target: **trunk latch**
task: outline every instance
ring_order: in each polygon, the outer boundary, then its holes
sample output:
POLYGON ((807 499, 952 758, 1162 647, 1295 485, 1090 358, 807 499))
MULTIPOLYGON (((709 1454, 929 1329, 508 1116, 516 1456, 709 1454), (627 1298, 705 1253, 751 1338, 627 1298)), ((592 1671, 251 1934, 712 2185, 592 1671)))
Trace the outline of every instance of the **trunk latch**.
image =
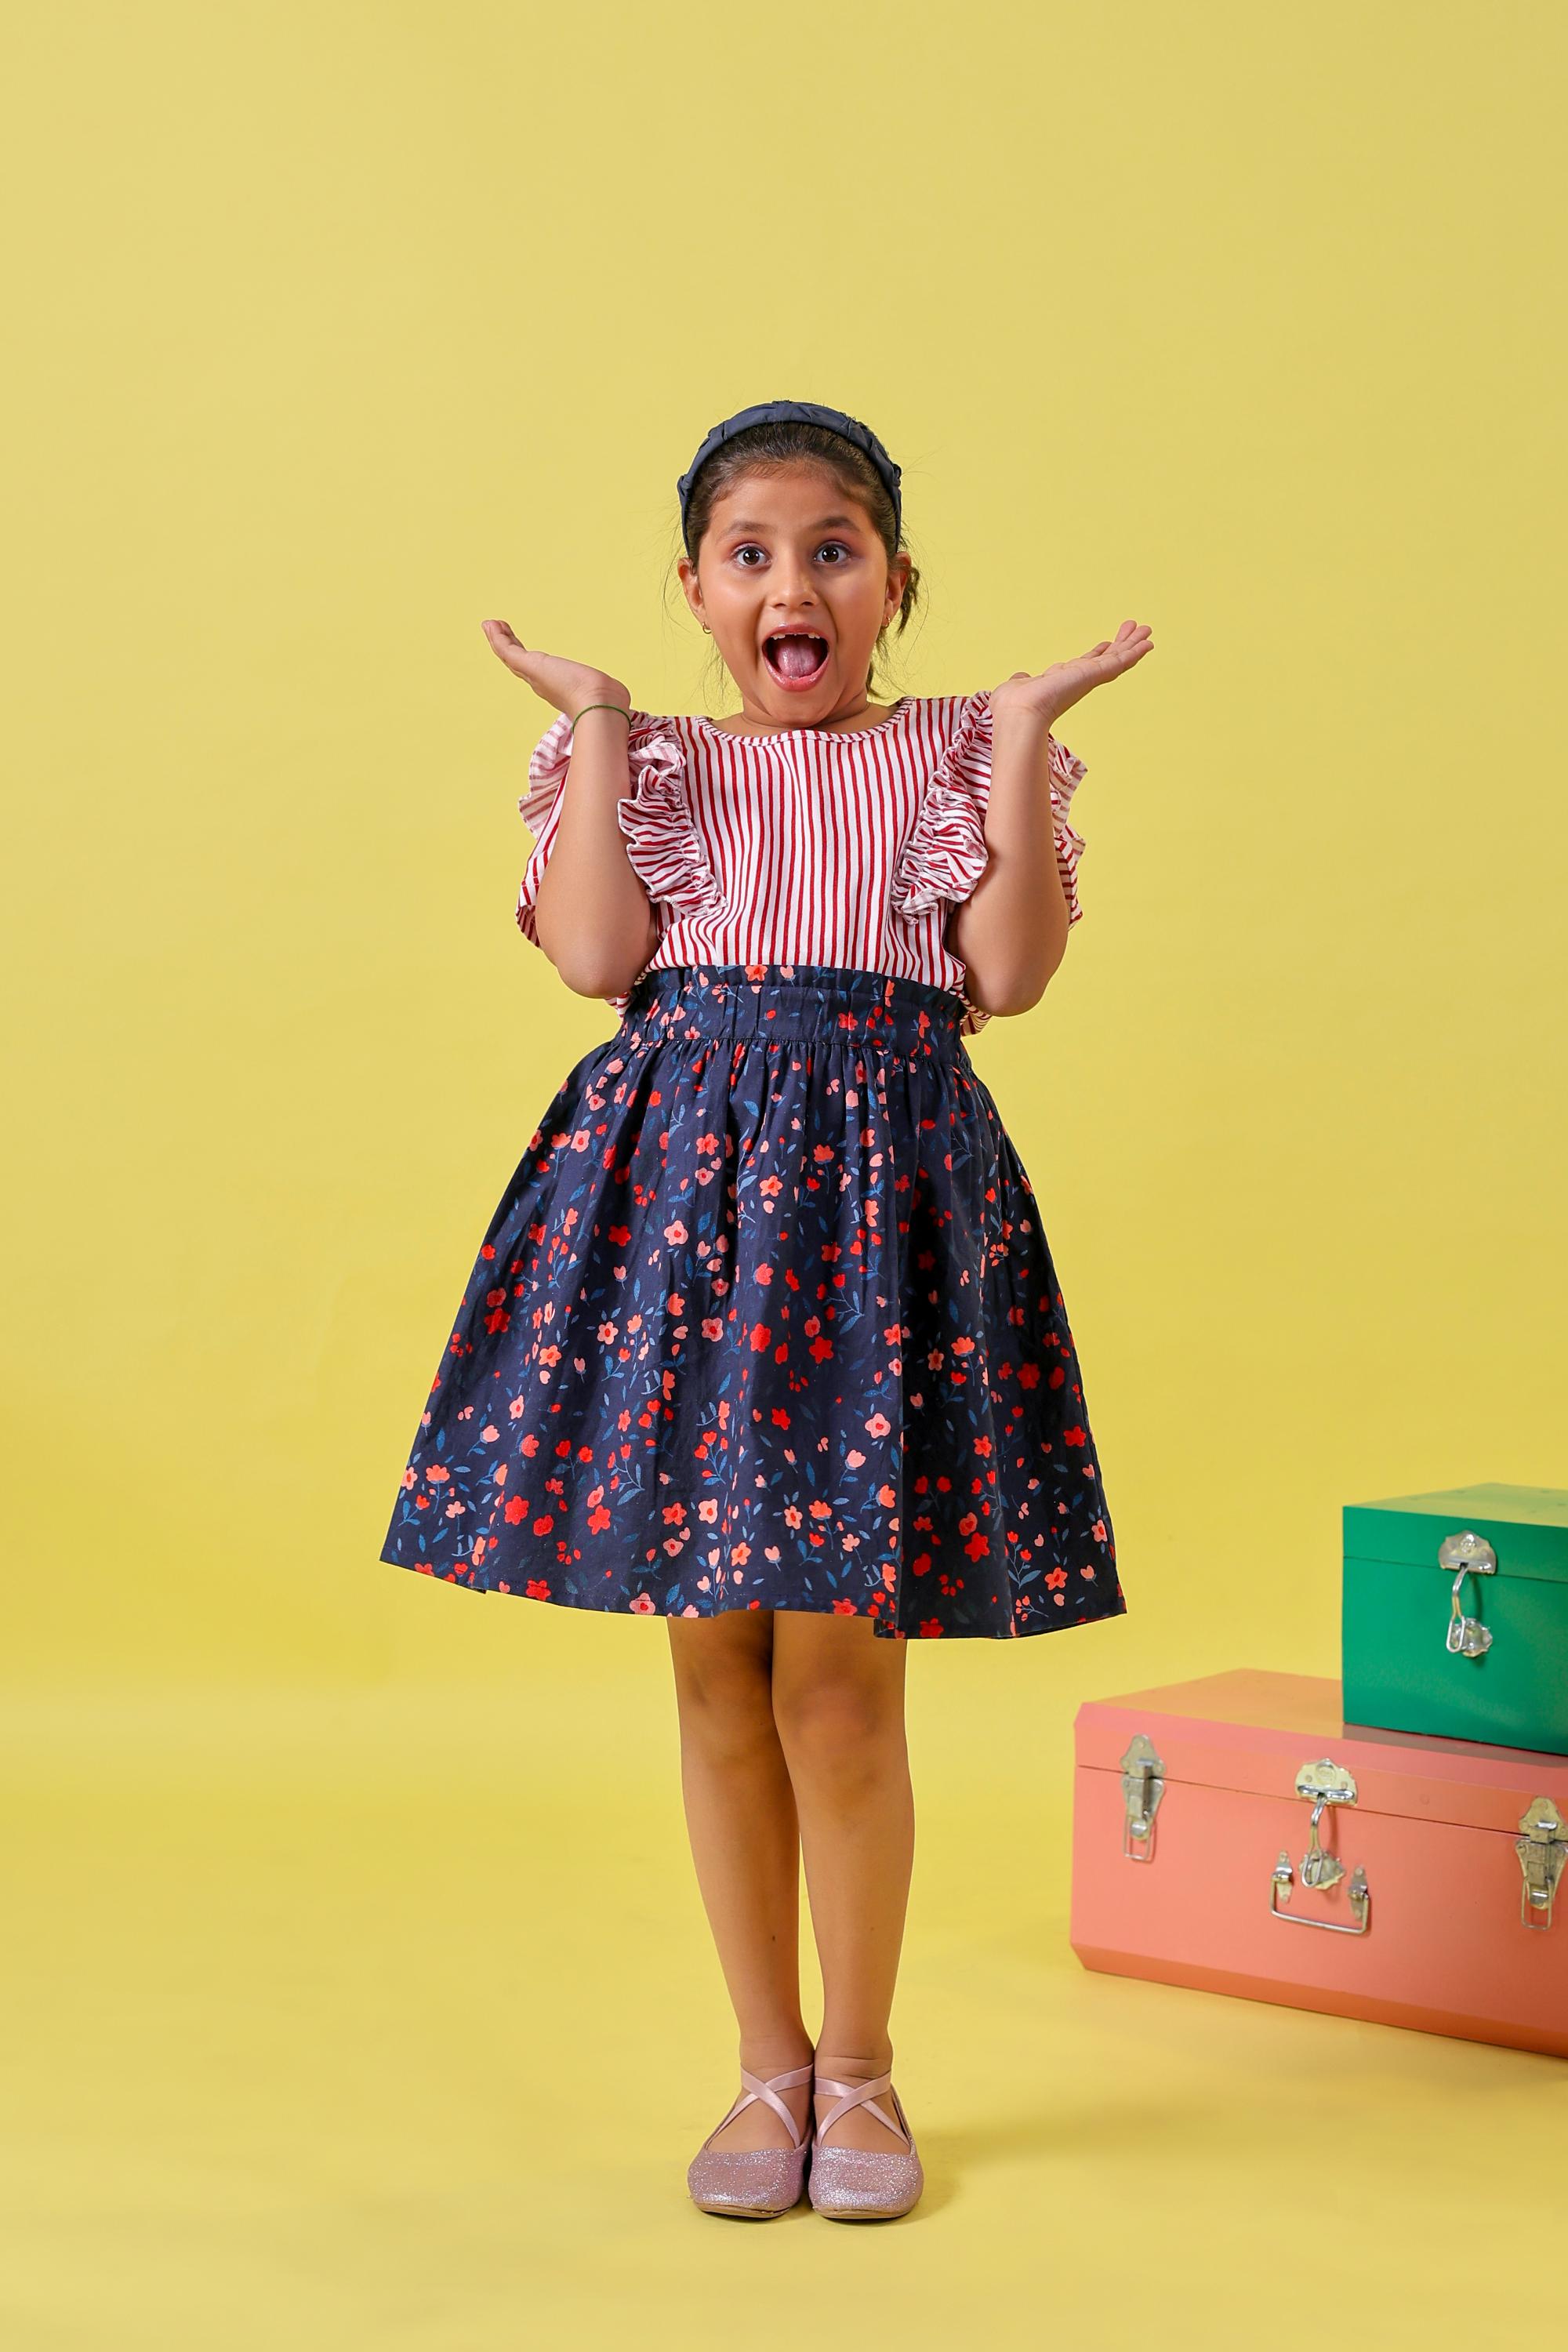
POLYGON ((1122 1853, 1125 1858, 1136 1862, 1152 1862, 1154 1847, 1154 1815, 1164 1790, 1163 1766, 1149 1737, 1141 1733, 1134 1736, 1121 1760, 1125 1814, 1122 1853))
POLYGON ((1466 1577, 1495 1574, 1498 1559, 1492 1545, 1473 1531, 1468 1529, 1454 1532, 1443 1538, 1438 1550, 1438 1563, 1443 1570, 1456 1571, 1451 1594, 1451 1617, 1447 1631, 1446 1647, 1449 1654, 1473 1658, 1482 1655, 1491 1645, 1493 1634, 1479 1619, 1464 1614, 1460 1595, 1466 1577))
POLYGON ((1524 1878, 1520 1915, 1525 1927, 1543 1931, 1552 1926, 1555 1893, 1568 1858, 1568 1838, 1561 1809, 1549 1798, 1533 1799, 1520 1821, 1521 1834, 1515 1843, 1524 1878))

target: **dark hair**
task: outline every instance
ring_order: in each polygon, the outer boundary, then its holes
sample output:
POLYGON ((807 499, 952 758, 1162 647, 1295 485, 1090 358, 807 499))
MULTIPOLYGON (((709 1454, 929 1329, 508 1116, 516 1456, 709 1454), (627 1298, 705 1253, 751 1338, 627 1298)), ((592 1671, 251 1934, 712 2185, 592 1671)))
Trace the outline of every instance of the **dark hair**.
MULTIPOLYGON (((703 464, 689 492, 686 538, 691 560, 696 562, 717 501, 745 473, 806 462, 818 465, 831 476, 839 488, 866 509, 890 560, 901 551, 891 498, 875 467, 862 450, 829 428, 800 420, 786 420, 749 426, 721 445, 703 464)), ((911 564, 898 613, 879 633, 865 683, 870 694, 889 627, 901 635, 919 602, 921 572, 911 564)), ((714 646, 713 657, 722 662, 714 646)))

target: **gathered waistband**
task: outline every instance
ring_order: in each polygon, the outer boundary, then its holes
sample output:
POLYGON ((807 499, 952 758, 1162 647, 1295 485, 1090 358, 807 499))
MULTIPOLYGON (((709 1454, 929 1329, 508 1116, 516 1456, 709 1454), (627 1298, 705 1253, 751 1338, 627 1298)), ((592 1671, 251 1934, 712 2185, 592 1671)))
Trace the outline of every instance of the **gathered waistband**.
POLYGON ((645 972, 634 986, 621 1024, 632 1039, 674 1036, 840 1041, 899 1051, 962 1055, 960 1029, 966 1007, 955 992, 933 984, 848 966, 766 963, 666 966, 645 972))

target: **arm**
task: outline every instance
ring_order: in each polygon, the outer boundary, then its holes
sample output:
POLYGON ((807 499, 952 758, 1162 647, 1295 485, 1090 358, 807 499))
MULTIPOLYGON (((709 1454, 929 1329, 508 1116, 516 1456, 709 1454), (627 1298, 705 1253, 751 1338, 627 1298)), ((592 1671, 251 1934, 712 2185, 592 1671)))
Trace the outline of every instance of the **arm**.
MULTIPOLYGON (((609 998, 627 990, 656 950, 659 924, 645 887, 629 862, 617 814, 616 802, 631 791, 626 722, 609 709, 586 710, 573 741, 552 847, 539 888, 535 914, 540 943, 567 987, 584 996, 609 998)), ((584 700, 622 700, 624 688, 584 700)))
POLYGON ((586 708, 606 702, 629 709, 630 696, 623 682, 591 667, 524 647, 503 621, 484 623, 486 638, 504 665, 559 712, 574 720, 582 712, 580 737, 574 724, 571 755, 555 805, 552 835, 532 914, 539 944, 573 992, 598 998, 613 997, 627 990, 655 951, 661 929, 647 891, 629 861, 616 803, 631 790, 627 748, 628 722, 615 710, 586 708))
POLYGON ((1091 690, 1131 669, 1152 648, 1150 627, 1128 620, 1111 641, 1102 641, 1076 660, 1053 665, 1038 677, 1018 671, 991 692, 992 772, 984 826, 989 859, 980 880, 948 922, 952 950, 965 962, 967 992, 979 1008, 991 1013, 1016 1013, 1037 1003, 1064 957, 1069 914, 1056 856, 1056 830, 1050 794, 1049 737, 1057 719, 1091 690))
POLYGON ((984 827, 989 858, 984 872, 967 899, 955 908, 947 927, 947 941, 966 967, 965 991, 981 1010, 995 1014, 1021 1013, 1037 1003, 1065 954, 1069 915, 1057 861, 1049 782, 1047 719, 993 706, 992 769, 984 827))

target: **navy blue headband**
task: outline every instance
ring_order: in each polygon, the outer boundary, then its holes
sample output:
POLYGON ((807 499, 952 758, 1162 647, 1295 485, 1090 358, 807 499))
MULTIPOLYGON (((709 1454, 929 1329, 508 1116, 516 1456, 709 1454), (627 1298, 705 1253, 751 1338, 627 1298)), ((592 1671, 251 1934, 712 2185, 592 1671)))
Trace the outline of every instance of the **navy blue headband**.
POLYGON ((835 408, 805 402, 781 400, 749 406, 710 428, 689 466, 678 483, 683 538, 689 551, 687 524, 691 489, 700 467, 717 447, 747 427, 766 423, 797 421, 819 425, 836 433, 861 450, 871 461, 889 494, 893 505, 895 541, 901 533, 900 467, 893 461, 877 436, 864 424, 835 408))

